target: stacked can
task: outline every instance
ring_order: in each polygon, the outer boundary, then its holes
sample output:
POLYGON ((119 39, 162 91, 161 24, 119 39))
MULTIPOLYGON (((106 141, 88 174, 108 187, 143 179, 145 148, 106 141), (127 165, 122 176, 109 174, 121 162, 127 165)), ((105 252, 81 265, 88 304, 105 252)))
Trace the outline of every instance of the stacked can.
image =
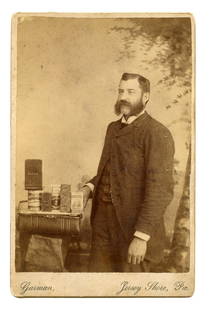
POLYGON ((51 185, 52 189, 52 209, 56 209, 55 210, 59 209, 60 203, 60 195, 61 185, 59 184, 53 184, 55 185, 51 185))
POLYGON ((60 211, 63 212, 70 212, 71 210, 71 185, 67 184, 61 184, 60 197, 60 211))
POLYGON ((52 209, 52 194, 49 192, 43 192, 41 195, 41 211, 51 211, 52 209))
POLYGON ((72 192, 71 195, 71 213, 75 215, 78 215, 83 213, 83 193, 80 191, 76 192, 72 192))
POLYGON ((29 210, 34 211, 40 211, 40 207, 41 191, 39 190, 28 190, 28 206, 29 210))

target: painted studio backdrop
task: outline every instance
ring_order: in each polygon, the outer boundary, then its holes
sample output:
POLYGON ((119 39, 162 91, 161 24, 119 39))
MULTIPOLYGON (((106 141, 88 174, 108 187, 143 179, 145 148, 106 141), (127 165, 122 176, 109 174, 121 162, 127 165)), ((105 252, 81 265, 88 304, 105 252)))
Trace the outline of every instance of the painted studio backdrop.
MULTIPOLYGON (((95 176, 102 149, 105 134, 108 123, 117 119, 114 113, 114 105, 117 99, 118 87, 121 75, 125 72, 138 73, 149 79, 151 84, 150 102, 146 105, 148 113, 168 127, 172 134, 175 142, 175 195, 165 214, 167 238, 167 252, 171 244, 176 224, 176 216, 182 208, 180 223, 186 234, 188 233, 189 197, 190 146, 191 120, 191 79, 192 75, 191 56, 191 22, 189 18, 86 18, 44 17, 21 17, 18 24, 17 41, 17 70, 16 131, 16 203, 27 198, 27 194, 24 188, 24 165, 25 159, 35 158, 43 160, 43 185, 58 184, 71 184, 73 190, 76 190, 83 177, 87 178, 95 176)), ((180 238, 184 253, 189 246, 189 239, 185 237, 180 238)), ((184 267, 172 266, 170 271, 186 271, 186 261, 184 267)), ((90 205, 86 211, 87 229, 89 229, 89 219, 90 205)))

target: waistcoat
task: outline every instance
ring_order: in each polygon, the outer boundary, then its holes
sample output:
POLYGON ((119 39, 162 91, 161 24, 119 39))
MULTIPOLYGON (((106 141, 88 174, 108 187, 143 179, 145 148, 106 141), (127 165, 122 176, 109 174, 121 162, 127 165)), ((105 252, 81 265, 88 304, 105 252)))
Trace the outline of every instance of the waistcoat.
POLYGON ((106 202, 112 202, 111 195, 110 177, 110 160, 108 160, 103 171, 98 188, 98 192, 97 197, 98 197, 98 201, 100 200, 106 202))
MULTIPOLYGON (((110 177, 110 159, 109 159, 106 164, 103 171, 98 188, 98 192, 97 196, 98 202, 99 200, 101 201, 108 202, 112 202, 111 194, 110 177)), ((127 124, 123 123, 121 125, 121 129, 127 126, 127 124)))

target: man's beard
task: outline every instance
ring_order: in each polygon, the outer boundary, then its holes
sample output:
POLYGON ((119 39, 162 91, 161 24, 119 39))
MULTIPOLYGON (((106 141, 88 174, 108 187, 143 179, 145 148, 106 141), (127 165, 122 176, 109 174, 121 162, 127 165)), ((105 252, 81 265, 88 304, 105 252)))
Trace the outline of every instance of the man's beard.
POLYGON ((121 109, 125 107, 129 109, 129 113, 127 113, 127 115, 128 117, 134 115, 136 116, 137 115, 143 111, 145 107, 142 100, 136 104, 132 106, 128 101, 124 100, 118 100, 115 105, 114 108, 115 114, 119 116, 121 114, 126 114, 121 109))

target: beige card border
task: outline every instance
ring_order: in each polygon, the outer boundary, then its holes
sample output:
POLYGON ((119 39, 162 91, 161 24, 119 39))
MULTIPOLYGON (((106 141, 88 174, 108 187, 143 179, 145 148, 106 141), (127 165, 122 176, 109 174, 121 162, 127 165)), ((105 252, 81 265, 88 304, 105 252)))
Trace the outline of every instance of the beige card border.
POLYGON ((11 278, 11 293, 17 297, 187 297, 192 296, 194 290, 195 256, 194 258, 195 248, 194 240, 195 228, 195 24, 194 17, 189 13, 16 13, 12 18, 11 78, 11 142, 11 227, 11 243, 10 250, 11 268, 10 272, 11 278), (191 245, 190 250, 191 254, 190 261, 190 271, 187 273, 47 273, 15 272, 15 187, 16 181, 15 177, 16 139, 16 106, 17 84, 17 28, 18 18, 30 17, 31 16, 55 17, 72 18, 113 18, 117 17, 122 18, 137 18, 143 18, 150 17, 154 18, 163 17, 187 17, 191 19, 192 29, 192 95, 191 110, 192 130, 191 134, 192 138, 192 160, 191 171, 190 194, 191 207, 190 220, 190 231, 191 245), (129 285, 136 287, 138 292, 134 294, 135 290, 128 290, 119 294, 123 282, 127 281, 129 285), (163 289, 159 290, 151 290, 147 289, 149 282, 158 282, 163 289), (29 289, 24 293, 22 288, 26 282, 30 282, 29 289))

